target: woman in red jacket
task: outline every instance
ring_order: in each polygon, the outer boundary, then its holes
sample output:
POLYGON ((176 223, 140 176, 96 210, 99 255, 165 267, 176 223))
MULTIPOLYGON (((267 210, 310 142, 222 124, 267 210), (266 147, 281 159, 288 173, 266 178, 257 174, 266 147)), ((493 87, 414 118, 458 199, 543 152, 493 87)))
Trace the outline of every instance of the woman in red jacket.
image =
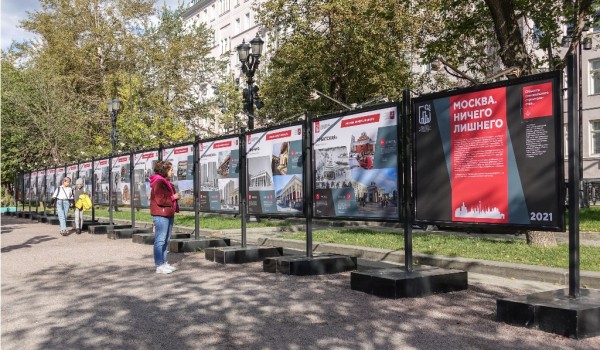
POLYGON ((149 177, 151 189, 150 202, 150 211, 152 216, 155 229, 154 250, 154 259, 156 267, 156 273, 163 274, 171 274, 176 268, 168 264, 167 259, 167 249, 173 226, 175 213, 179 212, 178 201, 181 197, 180 193, 175 193, 174 187, 168 179, 173 176, 172 163, 168 161, 157 161, 154 167, 155 174, 149 177))

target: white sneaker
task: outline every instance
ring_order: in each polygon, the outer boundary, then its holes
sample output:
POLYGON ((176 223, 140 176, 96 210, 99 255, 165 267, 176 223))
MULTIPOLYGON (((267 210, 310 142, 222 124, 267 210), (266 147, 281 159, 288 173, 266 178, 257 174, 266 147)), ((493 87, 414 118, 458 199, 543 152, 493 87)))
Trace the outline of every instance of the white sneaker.
POLYGON ((171 270, 171 271, 175 271, 178 269, 174 266, 169 264, 170 263, 167 263, 163 264, 163 266, 171 270))
POLYGON ((156 273, 159 274, 169 274, 173 272, 174 271, 168 268, 163 264, 164 265, 157 266, 156 269, 156 273))

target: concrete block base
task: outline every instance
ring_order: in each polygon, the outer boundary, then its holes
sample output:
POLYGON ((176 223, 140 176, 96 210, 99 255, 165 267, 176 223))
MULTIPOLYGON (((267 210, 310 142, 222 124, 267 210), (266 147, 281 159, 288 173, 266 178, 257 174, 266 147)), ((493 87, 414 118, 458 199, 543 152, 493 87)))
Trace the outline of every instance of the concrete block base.
POLYGON ((304 275, 316 275, 331 274, 355 270, 357 267, 357 258, 342 255, 332 254, 322 254, 311 257, 305 256, 284 256, 272 258, 268 258, 263 261, 263 271, 273 273, 279 272, 284 274, 301 276, 304 275))
POLYGON ((142 233, 152 233, 152 229, 151 228, 147 229, 135 228, 126 228, 122 229, 115 229, 108 231, 107 236, 108 239, 132 239, 133 235, 133 234, 142 233))
POLYGON ((497 321, 517 326, 538 329, 543 331, 577 339, 581 339, 600 335, 600 290, 590 289, 581 289, 579 297, 574 299, 570 298, 568 289, 561 289, 502 299, 497 299, 497 321))
POLYGON ((230 247, 207 248, 205 251, 205 259, 223 264, 239 264, 253 262, 262 261, 266 258, 275 257, 280 257, 283 253, 283 248, 279 247, 249 246, 244 247, 238 246, 230 247))
POLYGON ((226 247, 230 245, 230 239, 224 239, 206 238, 200 237, 198 240, 194 239, 171 239, 169 242, 169 251, 178 253, 185 252, 195 252, 204 249, 212 247, 226 247))
POLYGON ((434 294, 464 290, 468 288, 468 279, 467 272, 463 271, 443 269, 434 267, 420 266, 415 267, 413 271, 408 272, 400 268, 394 268, 376 269, 364 271, 355 271, 351 273, 351 289, 382 297, 396 299, 401 298, 418 297, 422 297, 434 294))
POLYGON ((154 234, 152 233, 134 233, 132 236, 132 241, 133 243, 150 245, 154 244, 154 234))
POLYGON ((91 234, 105 234, 116 229, 124 229, 131 228, 131 225, 116 225, 102 224, 99 224, 95 225, 90 225, 88 228, 88 232, 91 234))

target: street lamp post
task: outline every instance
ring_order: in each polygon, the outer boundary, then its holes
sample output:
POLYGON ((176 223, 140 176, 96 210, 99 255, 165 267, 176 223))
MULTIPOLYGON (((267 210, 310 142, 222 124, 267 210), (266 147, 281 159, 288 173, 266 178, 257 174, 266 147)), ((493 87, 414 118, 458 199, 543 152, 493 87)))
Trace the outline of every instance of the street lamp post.
MULTIPOLYGON (((254 75, 259 65, 264 42, 257 33, 256 37, 251 40, 249 45, 243 41, 237 48, 238 56, 241 66, 242 73, 246 75, 247 81, 247 88, 243 88, 243 108, 244 112, 248 117, 248 130, 252 131, 254 128, 254 107, 261 109, 264 104, 260 99, 258 94, 259 88, 254 85, 254 75)), ((241 199, 240 203, 242 247, 247 247, 246 237, 247 215, 247 195, 246 191, 247 171, 240 176, 241 199)), ((245 143, 242 143, 240 162, 242 169, 246 169, 246 156, 245 143)), ((244 132, 242 127, 242 133, 244 132)))
POLYGON ((117 121, 117 116, 121 106, 121 102, 117 97, 107 102, 107 107, 109 112, 111 116, 111 135, 110 139, 111 143, 111 153, 114 154, 115 152, 116 144, 118 140, 117 121))
POLYGON ((111 156, 109 160, 109 222, 112 226, 113 223, 113 192, 112 157, 115 153, 116 145, 118 138, 117 123, 117 116, 121 106, 121 102, 117 97, 107 102, 107 107, 109 112, 111 116, 111 134, 110 138, 111 146, 111 156))
POLYGON ((261 109, 264 105, 260 99, 258 94, 259 88, 254 85, 254 74, 260 63, 259 59, 262 54, 263 46, 264 42, 257 33, 256 37, 250 41, 250 45, 244 42, 237 46, 238 57, 240 61, 242 72, 246 75, 247 81, 247 88, 244 88, 243 93, 243 101, 244 111, 248 116, 248 129, 253 131, 254 125, 254 107, 261 109))

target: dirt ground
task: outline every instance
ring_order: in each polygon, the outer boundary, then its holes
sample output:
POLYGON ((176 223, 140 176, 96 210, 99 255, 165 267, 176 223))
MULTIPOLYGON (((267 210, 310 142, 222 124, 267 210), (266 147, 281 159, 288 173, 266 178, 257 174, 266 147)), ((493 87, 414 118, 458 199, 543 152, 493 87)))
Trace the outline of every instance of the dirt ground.
POLYGON ((203 253, 170 254, 169 260, 180 269, 171 275, 157 275, 154 271, 151 246, 135 244, 128 240, 108 240, 105 235, 72 234, 64 238, 58 234, 58 227, 2 216, 1 252, 1 349, 335 349, 600 349, 600 337, 574 340, 536 330, 515 327, 495 321, 497 298, 528 294, 526 290, 471 281, 469 290, 421 298, 392 300, 380 298, 350 289, 350 273, 322 276, 297 277, 262 272, 262 263, 238 265, 220 265, 205 260, 203 253))

